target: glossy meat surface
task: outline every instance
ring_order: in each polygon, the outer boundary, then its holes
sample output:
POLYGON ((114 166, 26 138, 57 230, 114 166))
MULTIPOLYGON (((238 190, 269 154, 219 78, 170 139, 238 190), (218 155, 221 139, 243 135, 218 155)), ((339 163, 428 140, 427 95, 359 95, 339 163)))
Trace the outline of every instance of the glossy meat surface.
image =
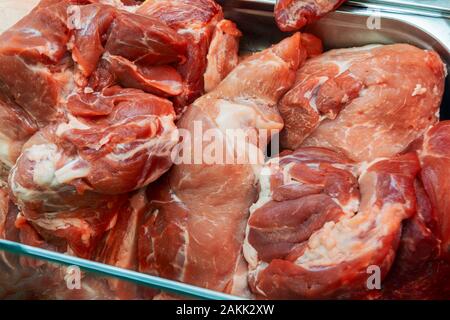
POLYGON ((353 291, 365 290, 368 267, 377 266, 383 279, 392 266, 402 229, 402 222, 415 214, 416 204, 414 181, 420 168, 417 156, 412 153, 388 159, 380 159, 368 164, 356 165, 344 157, 326 149, 314 148, 301 148, 292 153, 272 160, 267 163, 260 178, 261 188, 258 202, 252 206, 246 234, 244 254, 249 265, 249 282, 253 293, 266 298, 279 299, 349 297, 353 291))
POLYGON ((184 80, 184 88, 182 94, 175 99, 175 106, 178 114, 181 114, 189 104, 202 95, 204 87, 204 81, 203 76, 207 67, 207 56, 209 48, 216 26, 223 18, 223 13, 221 7, 212 0, 151 0, 146 2, 138 8, 137 13, 154 18, 165 23, 185 38, 188 45, 187 52, 187 59, 185 63, 180 65, 178 69, 184 80))
POLYGON ((410 143, 422 135, 430 126, 438 121, 438 114, 444 88, 444 65, 436 53, 422 50, 406 44, 380 46, 369 46, 358 48, 332 50, 320 56, 308 60, 298 72, 295 86, 283 97, 279 108, 285 122, 285 129, 282 133, 281 142, 283 147, 294 150, 300 146, 320 146, 342 152, 355 161, 371 160, 380 157, 389 157, 405 150, 410 143))
MULTIPOLYGON (((255 169, 259 167, 258 163, 252 164, 247 161, 240 163, 217 162, 209 164, 202 161, 197 164, 182 163, 174 166, 166 178, 147 189, 152 210, 143 228, 140 255, 140 270, 164 277, 173 279, 220 291, 246 296, 246 269, 243 265, 241 248, 244 236, 244 230, 249 208, 256 196, 255 169)), ((230 143, 224 135, 227 129, 260 130, 278 130, 282 128, 282 121, 276 109, 276 105, 280 97, 292 85, 299 62, 300 35, 296 34, 271 48, 255 54, 237 66, 214 90, 198 99, 186 112, 178 124, 182 128, 194 134, 193 139, 198 139, 195 135, 195 123, 201 123, 204 129, 214 129, 222 144, 225 154, 237 153, 236 145, 230 143)), ((248 155, 262 155, 262 149, 265 145, 258 146, 248 142, 248 155)), ((182 153, 193 156, 192 151, 196 146, 193 142, 182 146, 182 153)), ((209 145, 205 140, 203 147, 209 145)))
POLYGON ((437 229, 439 235, 442 240, 441 247, 443 257, 448 258, 450 250, 450 199, 448 195, 450 186, 450 182, 448 178, 450 173, 450 121, 444 121, 439 123, 426 132, 423 141, 422 147, 418 152, 422 167, 421 177, 426 191, 430 199, 432 207, 437 217, 437 229))

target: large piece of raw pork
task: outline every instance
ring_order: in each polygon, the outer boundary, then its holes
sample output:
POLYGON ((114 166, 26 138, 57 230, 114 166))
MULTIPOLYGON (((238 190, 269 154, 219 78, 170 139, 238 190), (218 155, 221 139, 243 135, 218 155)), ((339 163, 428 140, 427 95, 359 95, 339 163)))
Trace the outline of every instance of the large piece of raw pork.
POLYGON ((180 151, 184 158, 194 159, 198 144, 202 144, 204 149, 210 144, 195 128, 201 124, 204 132, 214 130, 216 141, 222 146, 215 150, 228 156, 208 164, 203 157, 200 162, 182 163, 174 166, 168 175, 148 189, 151 211, 142 229, 139 243, 140 249, 140 271, 220 291, 243 295, 247 286, 245 265, 243 261, 241 249, 244 237, 244 231, 249 208, 254 201, 257 193, 256 179, 265 146, 274 130, 280 130, 283 125, 277 109, 278 100, 292 85, 300 60, 301 45, 300 34, 296 34, 273 47, 251 56, 238 65, 214 90, 195 101, 178 123, 179 128, 189 133, 190 142, 184 145, 180 151), (229 129, 257 133, 265 130, 269 131, 268 139, 260 145, 251 141, 233 143, 229 135, 229 129), (225 162, 231 156, 238 154, 242 146, 249 158, 256 155, 258 160, 253 163, 249 160, 225 162))
POLYGON ((187 59, 185 63, 180 65, 178 69, 184 80, 184 86, 181 94, 175 98, 176 113, 182 113, 187 105, 191 103, 203 93, 205 88, 208 92, 223 79, 236 65, 240 32, 231 21, 223 20, 223 13, 221 7, 212 0, 147 0, 135 11, 140 14, 154 18, 167 24, 185 39, 187 43, 187 59), (213 68, 204 78, 207 69, 213 68), (214 76, 211 72, 216 72, 214 76))
POLYGON ((385 277, 391 266, 401 233, 402 221, 414 215, 415 208, 414 180, 420 168, 417 156, 413 153, 388 159, 378 159, 369 164, 356 165, 343 156, 322 148, 300 148, 294 152, 269 161, 263 170, 260 178, 261 188, 259 199, 252 207, 248 224, 244 253, 249 265, 249 283, 254 293, 269 298, 312 298, 344 296, 354 290, 365 289, 367 278, 367 267, 374 266, 380 268, 381 276, 385 277))
POLYGON ((439 109, 444 89, 445 67, 438 55, 434 52, 420 49, 406 44, 393 45, 374 45, 357 48, 332 50, 309 60, 298 70, 296 84, 282 99, 279 108, 285 122, 285 128, 281 136, 281 143, 283 147, 294 150, 300 146, 319 146, 342 152, 355 161, 370 160, 380 157, 389 157, 405 150, 409 144, 422 135, 433 124, 439 120, 439 109))
POLYGON ((450 256, 450 195, 449 197, 450 188, 450 121, 443 121, 432 127, 425 133, 421 147, 418 152, 422 168, 421 177, 426 192, 430 199, 431 205, 435 215, 437 216, 437 235, 442 239, 441 248, 441 253, 447 260, 450 256))
POLYGON ((450 135, 448 120, 429 128, 423 137, 414 143, 408 153, 387 158, 378 158, 370 162, 355 163, 343 155, 327 149, 315 147, 302 147, 293 152, 285 152, 267 162, 259 175, 260 191, 258 201, 251 207, 243 253, 249 265, 249 284, 254 294, 263 298, 356 298, 421 299, 442 298, 449 294, 450 287, 446 281, 449 271, 448 257, 450 212, 448 208, 449 141, 450 135), (375 290, 368 285, 373 270, 378 270, 382 287, 375 290))
POLYGON ((174 122, 176 117, 172 100, 181 111, 189 99, 197 98, 203 91, 203 75, 208 68, 206 84, 210 90, 236 66, 240 32, 232 22, 223 19, 221 7, 211 1, 171 1, 146 2, 145 6, 135 1, 83 0, 43 0, 26 16, 0 36, 0 113, 3 123, 0 130, 1 149, 0 154, 2 184, 8 180, 11 198, 18 207, 16 228, 31 241, 22 241, 34 245, 50 243, 57 250, 134 269, 132 249, 136 242, 130 234, 140 223, 139 217, 144 209, 134 210, 136 195, 130 193, 146 186, 157 179, 172 166, 171 152, 180 137, 174 122), (161 4, 167 9, 165 13, 156 8, 161 4))

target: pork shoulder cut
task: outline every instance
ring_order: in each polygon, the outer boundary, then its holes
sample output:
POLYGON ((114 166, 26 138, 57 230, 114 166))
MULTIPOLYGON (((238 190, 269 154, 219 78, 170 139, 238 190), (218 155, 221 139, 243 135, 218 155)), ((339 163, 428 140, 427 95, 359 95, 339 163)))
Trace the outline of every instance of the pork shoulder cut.
POLYGON ((444 89, 445 67, 440 58, 435 52, 424 50, 405 44, 373 45, 357 48, 331 50, 317 57, 308 60, 303 67, 299 69, 295 85, 283 98, 279 106, 280 112, 285 122, 285 128, 281 135, 281 143, 283 147, 294 150, 300 146, 316 146, 328 148, 345 154, 351 159, 357 161, 372 160, 378 157, 390 157, 405 150, 410 143, 422 135, 428 128, 439 120, 439 109, 444 89))

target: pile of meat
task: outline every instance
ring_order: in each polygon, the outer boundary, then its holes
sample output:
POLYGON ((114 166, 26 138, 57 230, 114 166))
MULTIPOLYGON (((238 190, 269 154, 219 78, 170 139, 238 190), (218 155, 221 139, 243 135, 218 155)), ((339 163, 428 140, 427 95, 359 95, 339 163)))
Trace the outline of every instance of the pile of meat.
MULTIPOLYGON (((363 299, 450 298, 450 208, 450 121, 438 122, 447 68, 436 53, 405 44, 377 45, 323 52, 321 40, 307 33, 296 33, 272 47, 244 58, 238 56, 240 32, 232 22, 224 19, 221 7, 212 0, 147 0, 143 4, 136 1, 88 0, 42 0, 32 12, 0 36, 0 160, 2 164, 0 198, 0 237, 30 245, 244 297, 268 299, 343 298, 363 299), (270 132, 264 144, 245 140, 247 156, 257 154, 262 161, 233 163, 175 162, 173 153, 188 155, 199 146, 206 148, 209 142, 195 136, 197 123, 216 132, 216 142, 228 156, 242 150, 226 136, 229 128, 257 133, 270 132), (282 152, 264 161, 267 144, 279 131, 282 152), (378 273, 382 287, 370 286, 373 273, 378 273), (190 142, 182 141, 188 132, 193 138, 190 142)), ((175 296, 112 279, 83 277, 80 290, 68 290, 61 267, 3 252, 0 256, 0 296, 12 298, 78 298, 161 299, 175 296)), ((314 18, 297 13, 293 17, 284 13, 290 5, 300 10, 305 1, 279 1, 277 19, 298 28, 314 18)), ((325 1, 332 9, 343 1, 325 1)))

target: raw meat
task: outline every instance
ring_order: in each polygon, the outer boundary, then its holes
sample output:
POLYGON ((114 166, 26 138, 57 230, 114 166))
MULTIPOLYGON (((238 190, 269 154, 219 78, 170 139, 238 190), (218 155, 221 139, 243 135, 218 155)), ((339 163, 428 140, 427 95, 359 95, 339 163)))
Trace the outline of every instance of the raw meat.
MULTIPOLYGON (((143 218, 147 207, 147 200, 145 190, 142 189, 131 195, 125 206, 118 215, 116 224, 108 233, 105 237, 104 240, 98 247, 100 249, 96 256, 96 260, 107 264, 126 269, 137 270, 138 264, 137 256, 138 244, 138 233, 143 222, 143 218)), ((108 285, 112 292, 114 292, 115 296, 121 299, 135 299, 139 294, 137 285, 132 283, 117 279, 108 279, 108 285)))
POLYGON ((418 152, 422 167, 421 177, 427 194, 430 199, 432 207, 437 217, 437 231, 442 241, 441 245, 442 255, 447 258, 450 256, 450 196, 449 198, 450 183, 449 179, 450 173, 450 121, 444 121, 437 124, 429 130, 424 135, 422 147, 418 152))
POLYGON ((203 76, 206 70, 207 63, 206 59, 208 52, 210 43, 217 23, 223 19, 223 13, 221 7, 212 0, 150 0, 145 2, 137 9, 137 13, 154 18, 165 23, 176 31, 185 38, 188 44, 187 55, 187 61, 183 64, 179 65, 178 69, 184 80, 185 84, 184 89, 182 94, 176 97, 175 104, 177 114, 182 113, 187 105, 191 103, 203 93, 204 85, 203 76))
POLYGON ((42 240, 56 245, 58 251, 68 251, 82 257, 91 257, 104 233, 114 226, 118 213, 128 198, 126 193, 146 186, 167 171, 171 165, 170 152, 179 140, 172 103, 149 92, 165 97, 180 94, 182 87, 181 77, 172 66, 186 60, 186 40, 161 21, 135 14, 120 2, 99 1, 44 0, 33 11, 0 37, 0 72, 1 110, 6 125, 0 135, 6 144, 0 158, 8 170, 18 160, 8 176, 13 200, 21 207, 20 222, 21 232, 30 244, 38 245, 42 240), (129 88, 118 87, 118 83, 129 88))
POLYGON ((346 1, 344 0, 277 0, 275 7, 275 19, 279 28, 283 31, 294 31, 299 29, 306 25, 316 21, 326 14, 336 9, 346 1))
POLYGON ((68 70, 70 66, 70 60, 66 58, 66 49, 69 38, 69 30, 66 24, 67 18, 67 10, 70 5, 69 1, 46 0, 41 2, 30 14, 26 16, 15 25, 0 36, 0 80, 2 91, 13 98, 15 102, 25 110, 32 118, 37 123, 42 126, 57 118, 59 101, 73 88, 72 74, 68 70))
POLYGON ((122 89, 118 87, 112 87, 100 93, 74 95, 70 98, 67 107, 71 112, 68 122, 49 126, 40 131, 24 145, 24 150, 10 174, 10 186, 16 202, 20 205, 23 215, 39 227, 42 234, 46 230, 55 236, 65 238, 77 255, 89 256, 99 236, 108 229, 123 199, 123 194, 140 188, 155 180, 171 167, 171 149, 178 141, 178 134, 173 123, 174 114, 171 102, 135 89, 122 89))
POLYGON ((204 76, 204 82, 205 92, 210 92, 236 67, 239 61, 238 53, 239 49, 239 40, 242 35, 233 22, 224 19, 217 24, 209 49, 207 57, 207 67, 204 76))
MULTIPOLYGON (((6 172, 13 166, 21 152, 21 149, 23 145, 38 129, 37 125, 30 116, 9 97, 7 95, 0 92, 0 117, 1 121, 0 134, 0 162, 7 168, 6 172)), ((5 180, 4 175, 0 174, 0 179, 5 180)))
POLYGON ((437 229, 437 220, 436 213, 432 208, 431 203, 420 180, 418 178, 415 183, 417 210, 416 214, 412 218, 405 221, 402 228, 402 234, 394 263, 383 285, 380 298, 389 299, 438 299, 446 296, 444 292, 449 290, 449 285, 442 280, 448 272, 448 268, 443 261, 438 260, 440 253, 440 241, 437 229))
POLYGON ((436 53, 419 49, 405 44, 396 44, 383 46, 375 45, 358 48, 333 50, 307 61, 303 67, 299 69, 295 86, 282 99, 279 108, 285 122, 285 128, 280 139, 283 147, 294 150, 300 146, 319 146, 345 153, 350 158, 357 161, 370 160, 380 157, 388 157, 403 151, 413 141, 424 133, 428 127, 438 121, 438 114, 444 88, 445 69, 441 60, 436 53))
POLYGON ((267 163, 261 172, 259 179, 260 183, 260 193, 258 201, 250 209, 249 229, 247 233, 248 243, 244 251, 252 269, 257 267, 256 259, 269 263, 273 259, 285 257, 297 244, 308 240, 311 235, 329 221, 337 221, 346 214, 352 216, 357 210, 359 203, 359 194, 357 180, 353 172, 357 169, 352 161, 340 155, 326 149, 316 148, 304 148, 292 153, 287 152, 280 158, 275 158, 267 163))
MULTIPOLYGON (((244 230, 249 208, 255 199, 257 189, 255 183, 260 161, 263 161, 262 152, 272 133, 282 128, 282 121, 276 108, 277 102, 293 83, 300 58, 300 35, 296 34, 269 49, 253 55, 237 66, 214 90, 195 101, 178 122, 178 126, 190 133, 191 141, 182 145, 180 152, 185 157, 195 157, 194 149, 201 143, 202 136, 196 136, 195 126, 202 124, 204 133, 207 129, 215 130, 217 139, 222 145, 215 152, 224 151, 223 155, 234 155, 239 151, 237 146, 228 140, 226 130, 232 129, 257 132, 269 130, 268 139, 260 145, 246 142, 245 155, 258 157, 253 166, 248 160, 241 162, 227 162, 222 158, 212 163, 208 163, 202 158, 197 162, 184 162, 174 166, 167 176, 149 187, 147 192, 151 210, 141 231, 140 252, 140 270, 156 275, 220 291, 242 295, 246 295, 247 282, 241 248, 244 237, 244 230)), ((207 147, 209 143, 203 140, 203 148, 207 147)))
POLYGON ((254 293, 263 297, 275 299, 349 297, 354 290, 364 290, 368 276, 367 271, 370 266, 379 266, 383 279, 392 265, 402 229, 402 222, 414 215, 416 208, 414 182, 420 167, 415 152, 389 159, 378 159, 368 164, 355 165, 348 159, 327 149, 313 148, 300 148, 294 153, 270 160, 263 170, 260 178, 261 188, 259 199, 252 207, 247 229, 244 254, 249 265, 249 283, 254 293))
POLYGON ((90 76, 94 73, 93 80, 90 81, 90 87, 98 91, 117 82, 127 87, 141 89, 148 92, 163 95, 176 95, 181 93, 181 76, 169 64, 183 62, 186 58, 186 43, 184 38, 158 20, 124 11, 120 11, 110 6, 95 4, 78 7, 79 22, 73 28, 72 56, 80 73, 77 78, 78 85, 86 85, 90 76), (96 83, 95 79, 101 76, 99 72, 107 72, 111 78, 111 82, 100 81, 96 83), (99 62, 102 58, 107 61, 99 62))
POLYGON ((1 160, 8 168, 14 163, 18 156, 22 145, 38 128, 42 128, 52 122, 65 122, 69 116, 66 109, 68 97, 81 92, 91 93, 94 88, 98 92, 117 83, 130 87, 134 87, 163 96, 172 96, 181 93, 182 89, 181 77, 170 64, 185 61, 186 45, 185 39, 160 21, 120 10, 112 6, 97 3, 89 5, 89 1, 47 0, 41 2, 31 13, 6 32, 0 36, 0 109, 7 123, 16 123, 15 130, 5 128, 0 136, 5 142, 5 146, 1 153, 1 160), (107 74, 110 81, 104 80, 107 74), (87 83, 96 84, 87 87, 87 83), (102 55, 108 58, 105 62, 102 55))

